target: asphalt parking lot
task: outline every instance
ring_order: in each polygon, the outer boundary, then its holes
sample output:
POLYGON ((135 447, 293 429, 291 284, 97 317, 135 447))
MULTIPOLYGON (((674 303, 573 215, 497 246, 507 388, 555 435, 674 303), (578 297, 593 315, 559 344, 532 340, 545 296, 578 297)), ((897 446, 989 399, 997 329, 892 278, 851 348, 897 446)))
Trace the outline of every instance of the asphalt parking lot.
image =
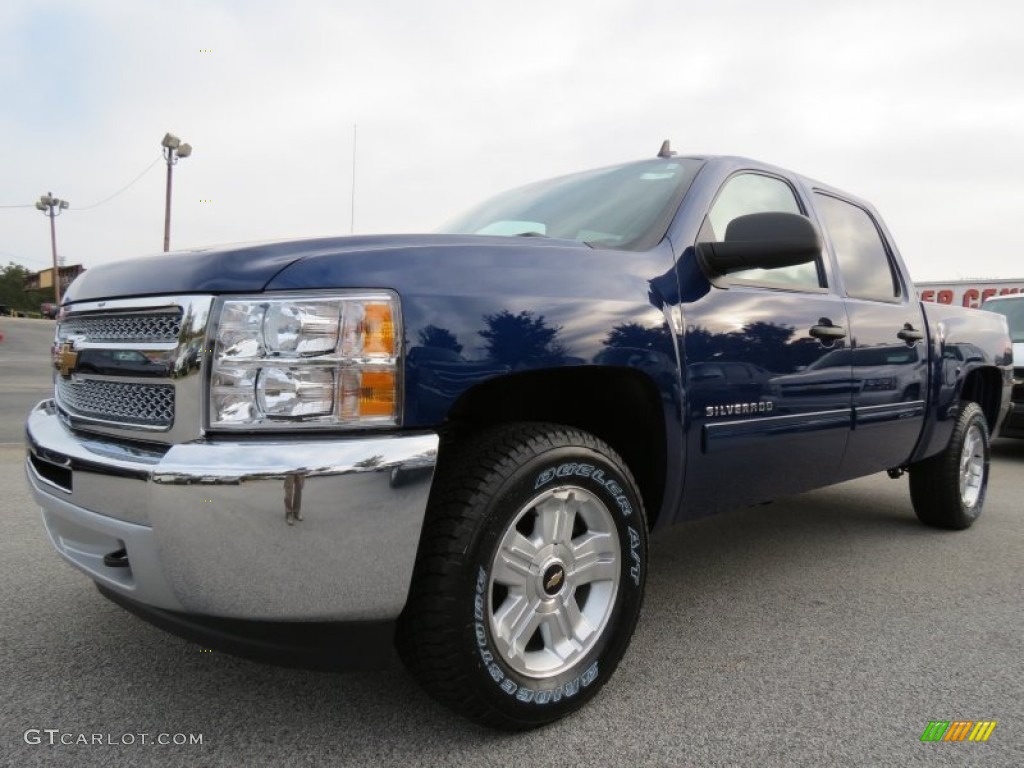
POLYGON ((51 378, 51 366, 48 350, 53 341, 55 323, 51 320, 0 317, 0 335, 4 336, 0 344, 0 444, 21 441, 24 431, 23 426, 26 415, 33 405, 48 394, 51 378))
POLYGON ((330 674, 271 667, 212 652, 149 626, 110 603, 52 551, 22 475, 21 425, 29 402, 46 395, 49 377, 45 344, 53 324, 0 319, 0 352, 0 649, 0 765, 263 765, 780 766, 1020 765, 1024 747, 1024 567, 1024 441, 996 441, 988 502, 982 519, 970 531, 955 533, 927 529, 915 521, 905 483, 881 475, 679 527, 653 540, 646 605, 636 637, 616 675, 597 698, 574 718, 519 736, 490 732, 465 723, 434 704, 400 668, 377 672, 330 674), (933 720, 994 720, 998 723, 987 743, 921 743, 921 733, 933 720), (141 744, 141 733, 149 740, 201 737, 202 744, 141 744))

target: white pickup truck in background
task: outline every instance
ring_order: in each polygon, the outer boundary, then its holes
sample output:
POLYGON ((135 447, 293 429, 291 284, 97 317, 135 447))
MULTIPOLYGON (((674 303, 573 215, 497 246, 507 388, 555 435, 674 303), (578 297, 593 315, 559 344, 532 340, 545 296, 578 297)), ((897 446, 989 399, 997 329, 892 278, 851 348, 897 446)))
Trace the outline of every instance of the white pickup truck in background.
POLYGON ((1013 387, 1011 397, 1011 410, 998 434, 1003 437, 1024 438, 1024 293, 995 296, 986 300, 980 309, 1001 314, 1007 318, 1013 349, 1013 387))

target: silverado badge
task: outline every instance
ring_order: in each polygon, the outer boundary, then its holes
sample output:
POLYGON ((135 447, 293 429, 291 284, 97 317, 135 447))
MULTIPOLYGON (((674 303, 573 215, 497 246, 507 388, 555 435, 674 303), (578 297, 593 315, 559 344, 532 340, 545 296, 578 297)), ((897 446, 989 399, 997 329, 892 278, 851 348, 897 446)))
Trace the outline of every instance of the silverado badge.
POLYGON ((79 355, 75 350, 72 342, 64 342, 56 351, 54 357, 55 366, 62 377, 66 378, 74 371, 77 364, 79 355))
POLYGON ((762 413, 767 413, 773 411, 775 404, 771 401, 760 401, 756 402, 745 402, 716 405, 710 405, 705 407, 705 415, 707 418, 737 415, 744 415, 762 413))

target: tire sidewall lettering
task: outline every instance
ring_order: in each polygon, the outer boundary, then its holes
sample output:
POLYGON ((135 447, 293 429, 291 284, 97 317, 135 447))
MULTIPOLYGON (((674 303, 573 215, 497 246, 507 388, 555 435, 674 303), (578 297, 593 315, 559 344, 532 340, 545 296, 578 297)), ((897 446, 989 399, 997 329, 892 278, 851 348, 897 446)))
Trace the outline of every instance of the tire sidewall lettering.
MULTIPOLYGON (((518 705, 546 707, 573 700, 600 679, 602 658, 608 649, 619 642, 614 633, 615 621, 611 622, 606 630, 606 636, 577 666, 566 671, 558 678, 545 680, 525 677, 505 667, 500 656, 491 644, 488 609, 489 572, 485 566, 477 564, 473 577, 472 617, 474 648, 480 666, 498 696, 518 705)), ((645 561, 644 537, 634 522, 634 507, 618 474, 597 456, 594 461, 548 459, 542 462, 542 468, 525 474, 505 496, 505 500, 518 494, 531 496, 543 488, 577 480, 580 486, 606 497, 609 511, 620 513, 616 516, 622 562, 621 596, 614 612, 637 610, 643 581, 643 565, 645 561)), ((501 533, 495 531, 477 550, 491 557, 501 533)))
MULTIPOLYGON (((474 629, 479 657, 483 667, 501 692, 523 704, 533 704, 541 706, 558 703, 564 699, 570 699, 593 684, 599 678, 599 660, 593 660, 581 674, 552 688, 529 687, 518 683, 509 676, 496 661, 496 655, 489 649, 488 634, 485 619, 474 619, 474 629)), ((477 579, 477 590, 474 600, 474 606, 479 602, 486 602, 486 592, 488 577, 487 570, 480 566, 477 579)))
POLYGON ((572 477, 579 477, 588 478, 603 488, 608 494, 624 516, 631 516, 633 511, 632 505, 625 493, 620 482, 615 476, 601 468, 596 468, 590 463, 564 462, 555 467, 550 467, 543 470, 536 476, 533 486, 534 491, 539 490, 556 479, 564 479, 572 477))
POLYGON ((630 543, 630 557, 631 561, 630 570, 630 576, 636 587, 640 587, 642 560, 640 552, 641 540, 640 534, 632 527, 628 525, 627 530, 629 535, 630 543))

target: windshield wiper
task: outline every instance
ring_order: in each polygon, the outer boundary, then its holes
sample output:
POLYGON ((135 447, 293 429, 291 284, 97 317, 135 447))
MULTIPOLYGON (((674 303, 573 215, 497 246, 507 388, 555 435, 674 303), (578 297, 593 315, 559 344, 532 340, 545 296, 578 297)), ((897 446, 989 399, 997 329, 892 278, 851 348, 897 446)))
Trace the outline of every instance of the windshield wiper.
MULTIPOLYGON (((548 239, 556 239, 548 235, 534 231, 516 233, 515 237, 538 237, 548 239)), ((592 249, 596 248, 592 243, 584 241, 576 241, 581 243, 592 249)))

